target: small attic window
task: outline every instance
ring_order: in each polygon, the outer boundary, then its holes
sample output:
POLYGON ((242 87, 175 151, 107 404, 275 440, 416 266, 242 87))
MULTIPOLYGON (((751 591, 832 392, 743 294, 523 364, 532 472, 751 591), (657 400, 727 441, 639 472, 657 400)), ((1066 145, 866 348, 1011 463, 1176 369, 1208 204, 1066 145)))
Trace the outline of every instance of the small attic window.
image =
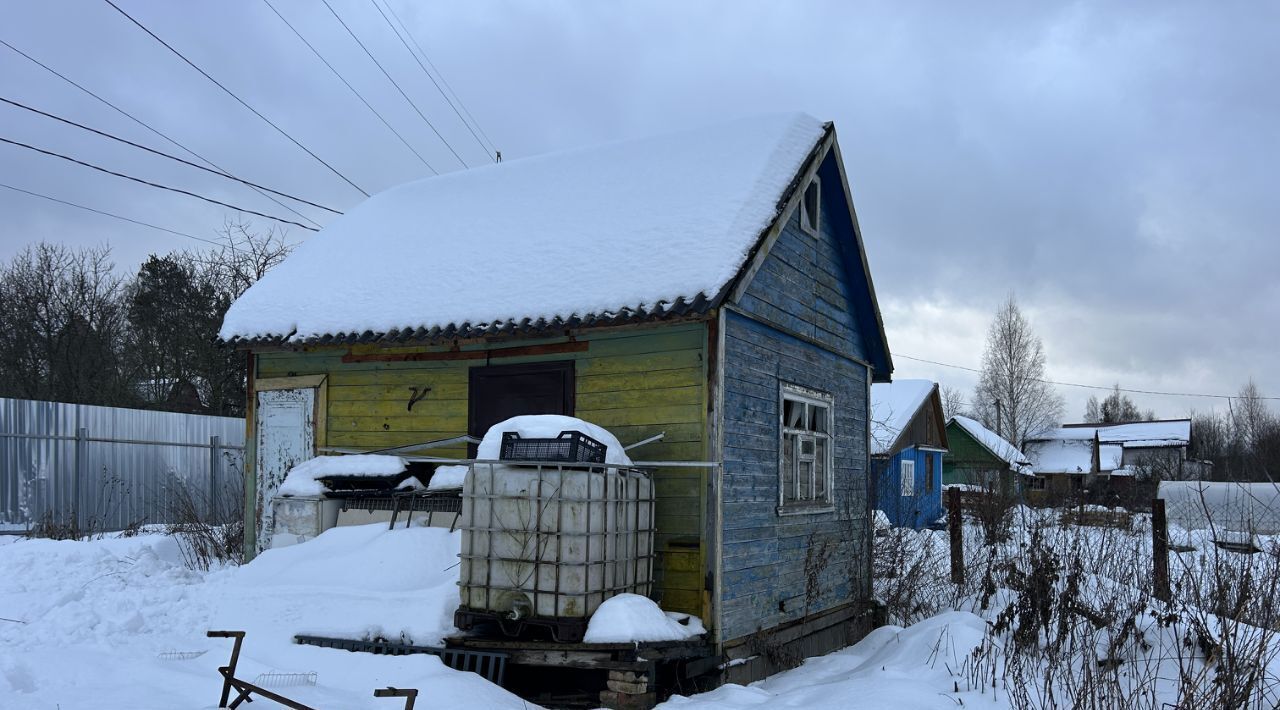
POLYGON ((800 219, 802 228, 807 232, 816 236, 819 232, 820 198, 820 179, 815 175, 807 185, 802 198, 800 219))

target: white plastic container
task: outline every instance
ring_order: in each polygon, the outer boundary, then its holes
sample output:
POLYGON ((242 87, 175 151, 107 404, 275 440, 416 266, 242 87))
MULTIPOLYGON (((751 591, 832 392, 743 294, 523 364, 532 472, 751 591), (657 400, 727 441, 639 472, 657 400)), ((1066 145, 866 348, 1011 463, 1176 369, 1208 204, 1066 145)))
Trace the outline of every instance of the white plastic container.
POLYGON ((460 527, 462 531, 460 577, 461 606, 464 610, 491 614, 514 621, 529 619, 587 619, 604 600, 622 592, 648 595, 652 576, 653 544, 653 486, 647 474, 635 469, 599 466, 589 468, 544 464, 539 467, 520 467, 497 463, 474 463, 464 485, 460 527))
POLYGON ((271 502, 274 515, 269 547, 278 548, 300 543, 313 538, 336 525, 340 505, 340 501, 317 496, 275 496, 271 502))

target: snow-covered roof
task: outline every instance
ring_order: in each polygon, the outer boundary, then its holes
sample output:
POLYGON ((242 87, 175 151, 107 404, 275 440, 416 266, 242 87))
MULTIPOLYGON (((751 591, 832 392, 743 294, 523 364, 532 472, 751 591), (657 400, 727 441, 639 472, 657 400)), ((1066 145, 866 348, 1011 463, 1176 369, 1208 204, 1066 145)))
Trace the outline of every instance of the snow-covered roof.
POLYGON ((1093 467, 1093 439, 1081 439, 1053 438, 1029 441, 1025 444, 1026 456, 1030 459, 1033 470, 1037 473, 1090 473, 1093 467))
POLYGON ((900 379, 889 383, 876 383, 871 386, 871 434, 873 454, 886 454, 898 439, 904 429, 929 397, 936 385, 932 380, 900 379))
POLYGON ((1124 443, 1128 446, 1151 446, 1184 445, 1190 443, 1191 421, 1187 419, 1177 420, 1127 423, 1101 427, 1098 431, 1099 440, 1104 443, 1124 443))
POLYGON ((1123 466, 1123 453, 1124 447, 1119 444, 1099 444, 1099 471, 1105 472, 1114 470, 1123 466))
POLYGON ((1014 469, 1019 469, 1026 466, 1030 463, 1026 456, 1015 446, 972 418, 956 415, 950 419, 954 422, 995 456, 1005 461, 1014 469))
POLYGON ((234 302, 225 317, 220 336, 227 340, 284 338, 298 342, 329 336, 400 333, 514 322, 595 317, 629 311, 649 312, 717 296, 739 272, 764 231, 778 216, 780 201, 827 129, 820 121, 803 113, 760 116, 685 132, 515 160, 410 182, 373 196, 320 231, 234 302))

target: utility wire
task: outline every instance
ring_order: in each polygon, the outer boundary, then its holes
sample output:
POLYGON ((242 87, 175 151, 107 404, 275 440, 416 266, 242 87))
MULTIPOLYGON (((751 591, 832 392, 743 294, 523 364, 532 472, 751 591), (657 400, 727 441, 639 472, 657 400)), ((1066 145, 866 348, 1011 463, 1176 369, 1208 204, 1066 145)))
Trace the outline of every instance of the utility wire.
POLYGON ((109 5, 126 18, 230 96, 273 128, 279 133, 305 152, 367 198, 368 193, 353 182, 343 174, 265 116, 170 45, 149 29, 123 10, 111 0, 103 0, 109 5))
POLYGON ((355 89, 315 47, 285 18, 269 0, 262 0, 272 11, 311 51, 384 125, 434 174, 439 174, 437 170, 386 120, 365 98, 359 91, 355 89))
MULTIPOLYGON (((193 150, 80 84, 5 41, 0 38, 0 43, 19 55, 117 112, 195 158, 228 175, 233 174, 193 150)), ((319 223, 276 198, 255 187, 255 191, 286 210, 318 227, 319 223)))
POLYGON ((345 22, 334 9, 328 0, 321 0, 346 31, 381 71, 413 109, 465 168, 469 167, 467 164, 407 94, 345 22))
POLYGON ((222 171, 209 168, 181 158, 76 122, 35 108, 7 98, 0 96, 0 101, 107 138, 212 174, 216 175, 314 207, 339 215, 343 212, 310 201, 238 178, 222 171))
POLYGON ((434 64, 411 32, 398 16, 389 0, 383 0, 387 8, 420 53, 431 69, 438 76, 444 85, 457 101, 463 112, 471 121, 482 137, 487 142, 489 152, 497 153, 496 145, 489 138, 480 123, 472 115, 458 94, 449 83, 444 75, 434 64))
POLYGON ((312 231, 318 231, 317 229, 294 221, 277 217, 264 213, 241 207, 182 189, 156 183, 105 168, 62 154, 37 147, 22 142, 0 137, 0 142, 6 143, 58 158, 111 175, 133 181, 145 185, 185 195, 227 208, 290 225, 296 226, 312 231))
MULTIPOLYGON (((1226 400, 1241 399, 1238 395, 1207 394, 1201 393, 1171 392, 1118 388, 1121 392, 1152 395, 1226 399, 1226 400)), ((893 357, 899 357, 915 361, 982 374, 980 369, 916 357, 900 353, 893 353, 893 357)), ((1031 378, 1035 381, 1046 384, 1107 391, 1114 391, 1117 387, 1055 381, 1046 379, 1031 378)), ((1258 397, 1258 399, 1280 401, 1280 397, 1258 397)))
POLYGON ((166 228, 90 207, 5 184, 0 182, 0 187, 35 197, 120 220, 157 230, 222 247, 227 245, 217 241, 166 228))
POLYGON ((454 105, 452 101, 415 53, 408 43, 392 23, 390 19, 375 0, 369 0, 401 43, 420 68, 454 112, 473 137, 482 150, 492 161, 496 162, 496 155, 490 152, 475 131, 462 115, 458 108, 454 105))

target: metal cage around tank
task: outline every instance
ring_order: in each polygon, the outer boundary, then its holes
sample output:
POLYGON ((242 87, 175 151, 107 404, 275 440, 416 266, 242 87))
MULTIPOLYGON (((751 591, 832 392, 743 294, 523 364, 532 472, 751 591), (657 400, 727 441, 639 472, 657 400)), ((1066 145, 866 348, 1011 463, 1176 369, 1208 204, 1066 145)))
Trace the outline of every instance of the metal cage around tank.
POLYGON ((530 626, 548 629, 557 641, 581 641, 589 617, 604 600, 621 593, 651 594, 653 579, 655 513, 653 481, 646 470, 600 464, 505 461, 469 461, 470 470, 463 489, 460 588, 461 605, 455 617, 456 626, 465 629, 482 622, 496 623, 507 635, 517 635, 530 626))

